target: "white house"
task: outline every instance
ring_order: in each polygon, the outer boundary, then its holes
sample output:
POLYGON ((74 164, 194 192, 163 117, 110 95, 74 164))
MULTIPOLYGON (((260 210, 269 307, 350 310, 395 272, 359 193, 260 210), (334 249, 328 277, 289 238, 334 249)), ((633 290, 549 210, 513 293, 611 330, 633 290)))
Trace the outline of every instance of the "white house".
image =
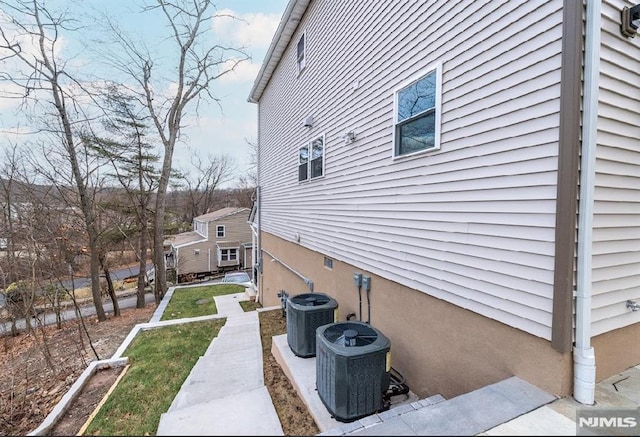
POLYGON ((248 99, 258 105, 259 206, 256 218, 260 300, 266 305, 278 305, 280 289, 294 295, 312 290, 331 294, 338 302, 342 321, 351 313, 373 325, 390 338, 393 364, 405 377, 411 390, 423 397, 439 393, 449 398, 514 375, 559 396, 573 395, 582 403, 593 404, 595 383, 640 362, 640 150, 640 37, 622 28, 622 9, 636 4, 625 0, 580 1, 572 0, 423 0, 290 0, 248 99), (354 274, 368 278, 369 292, 355 286, 354 274))

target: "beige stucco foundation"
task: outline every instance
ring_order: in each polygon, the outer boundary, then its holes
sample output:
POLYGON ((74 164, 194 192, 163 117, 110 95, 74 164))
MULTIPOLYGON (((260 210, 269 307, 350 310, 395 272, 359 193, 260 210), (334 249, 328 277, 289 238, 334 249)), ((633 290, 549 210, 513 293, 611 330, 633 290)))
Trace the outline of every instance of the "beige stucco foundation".
POLYGON ((344 321, 349 313, 355 313, 355 320, 368 321, 391 340, 392 366, 401 373, 412 391, 422 398, 437 394, 450 398, 515 375, 557 396, 571 395, 572 379, 572 354, 562 354, 552 349, 550 342, 415 290, 398 284, 334 259, 332 270, 324 267, 324 255, 305 248, 300 245, 262 232, 263 272, 261 278, 260 300, 263 306, 281 305, 278 291, 285 290, 290 296, 309 292, 308 286, 301 278, 277 261, 273 262, 269 253, 313 282, 314 291, 328 294, 338 300, 339 320, 344 321), (366 295, 362 291, 362 316, 360 310, 358 290, 352 282, 355 271, 371 276, 370 315, 366 295))
POLYGON ((596 378, 597 382, 601 381, 640 363, 640 326, 640 322, 635 324, 600 335, 592 339, 592 346, 594 347, 596 359, 596 378))

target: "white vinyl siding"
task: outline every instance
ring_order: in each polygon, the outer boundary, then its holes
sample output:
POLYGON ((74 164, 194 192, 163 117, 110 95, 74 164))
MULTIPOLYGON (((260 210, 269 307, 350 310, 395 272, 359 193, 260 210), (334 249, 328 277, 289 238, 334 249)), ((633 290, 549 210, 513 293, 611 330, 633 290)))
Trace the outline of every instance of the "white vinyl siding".
POLYGON ((596 165, 594 217, 593 226, 593 262, 592 335, 596 335, 626 326, 640 321, 640 314, 626 309, 626 300, 640 300, 640 124, 640 61, 638 55, 640 48, 640 38, 626 38, 620 35, 620 1, 607 0, 603 2, 600 71, 600 79, 596 165))
POLYGON ((404 2, 334 1, 312 2, 301 25, 314 49, 315 66, 297 80, 290 72, 300 34, 294 36, 259 103, 261 212, 262 230, 292 241, 296 232, 302 236, 299 244, 417 290, 445 300, 546 339, 551 337, 560 83, 562 0, 518 2, 512 1, 404 2), (442 66, 442 107, 440 150, 408 159, 393 159, 394 90, 439 62, 442 66), (299 184, 296 177, 299 146, 325 132, 325 177, 313 184, 299 184), (309 114, 315 119, 313 128, 302 128, 300 121, 309 114), (352 144, 344 144, 343 136, 353 130, 357 138, 352 144))

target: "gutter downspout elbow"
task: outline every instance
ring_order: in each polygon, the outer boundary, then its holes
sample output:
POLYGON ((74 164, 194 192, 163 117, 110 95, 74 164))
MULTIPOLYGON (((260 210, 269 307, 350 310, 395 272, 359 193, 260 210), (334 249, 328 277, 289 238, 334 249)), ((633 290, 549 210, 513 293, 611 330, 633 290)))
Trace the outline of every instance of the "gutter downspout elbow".
POLYGON ((309 279, 304 279, 304 281, 308 287, 309 294, 314 292, 314 286, 313 282, 309 279))
POLYGON ((580 193, 578 233, 577 270, 577 286, 575 304, 576 321, 575 326, 575 344, 573 352, 574 372, 573 394, 576 401, 586 405, 594 405, 595 399, 596 364, 594 349, 591 345, 592 275, 594 195, 598 113, 599 70, 600 64, 601 0, 587 1, 584 73, 582 136, 581 168, 580 173, 580 193))

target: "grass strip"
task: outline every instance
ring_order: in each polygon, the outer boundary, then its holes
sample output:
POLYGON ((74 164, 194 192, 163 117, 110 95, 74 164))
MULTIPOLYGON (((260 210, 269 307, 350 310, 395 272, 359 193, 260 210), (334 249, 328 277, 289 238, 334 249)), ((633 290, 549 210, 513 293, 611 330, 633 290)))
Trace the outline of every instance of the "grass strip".
POLYGON ((184 287, 175 289, 171 298, 160 320, 169 320, 194 317, 217 314, 217 310, 215 302, 213 298, 217 296, 244 292, 244 287, 236 284, 217 284, 208 286, 192 287, 184 287))
POLYGON ((130 368, 93 420, 84 435, 155 435, 162 414, 167 411, 185 380, 198 360, 204 353, 225 322, 225 318, 208 321, 196 322, 153 329, 139 333, 123 355, 130 358, 130 368))
POLYGON ((261 304, 255 301, 240 301, 239 303, 244 312, 247 312, 254 311, 258 308, 262 308, 261 304))

